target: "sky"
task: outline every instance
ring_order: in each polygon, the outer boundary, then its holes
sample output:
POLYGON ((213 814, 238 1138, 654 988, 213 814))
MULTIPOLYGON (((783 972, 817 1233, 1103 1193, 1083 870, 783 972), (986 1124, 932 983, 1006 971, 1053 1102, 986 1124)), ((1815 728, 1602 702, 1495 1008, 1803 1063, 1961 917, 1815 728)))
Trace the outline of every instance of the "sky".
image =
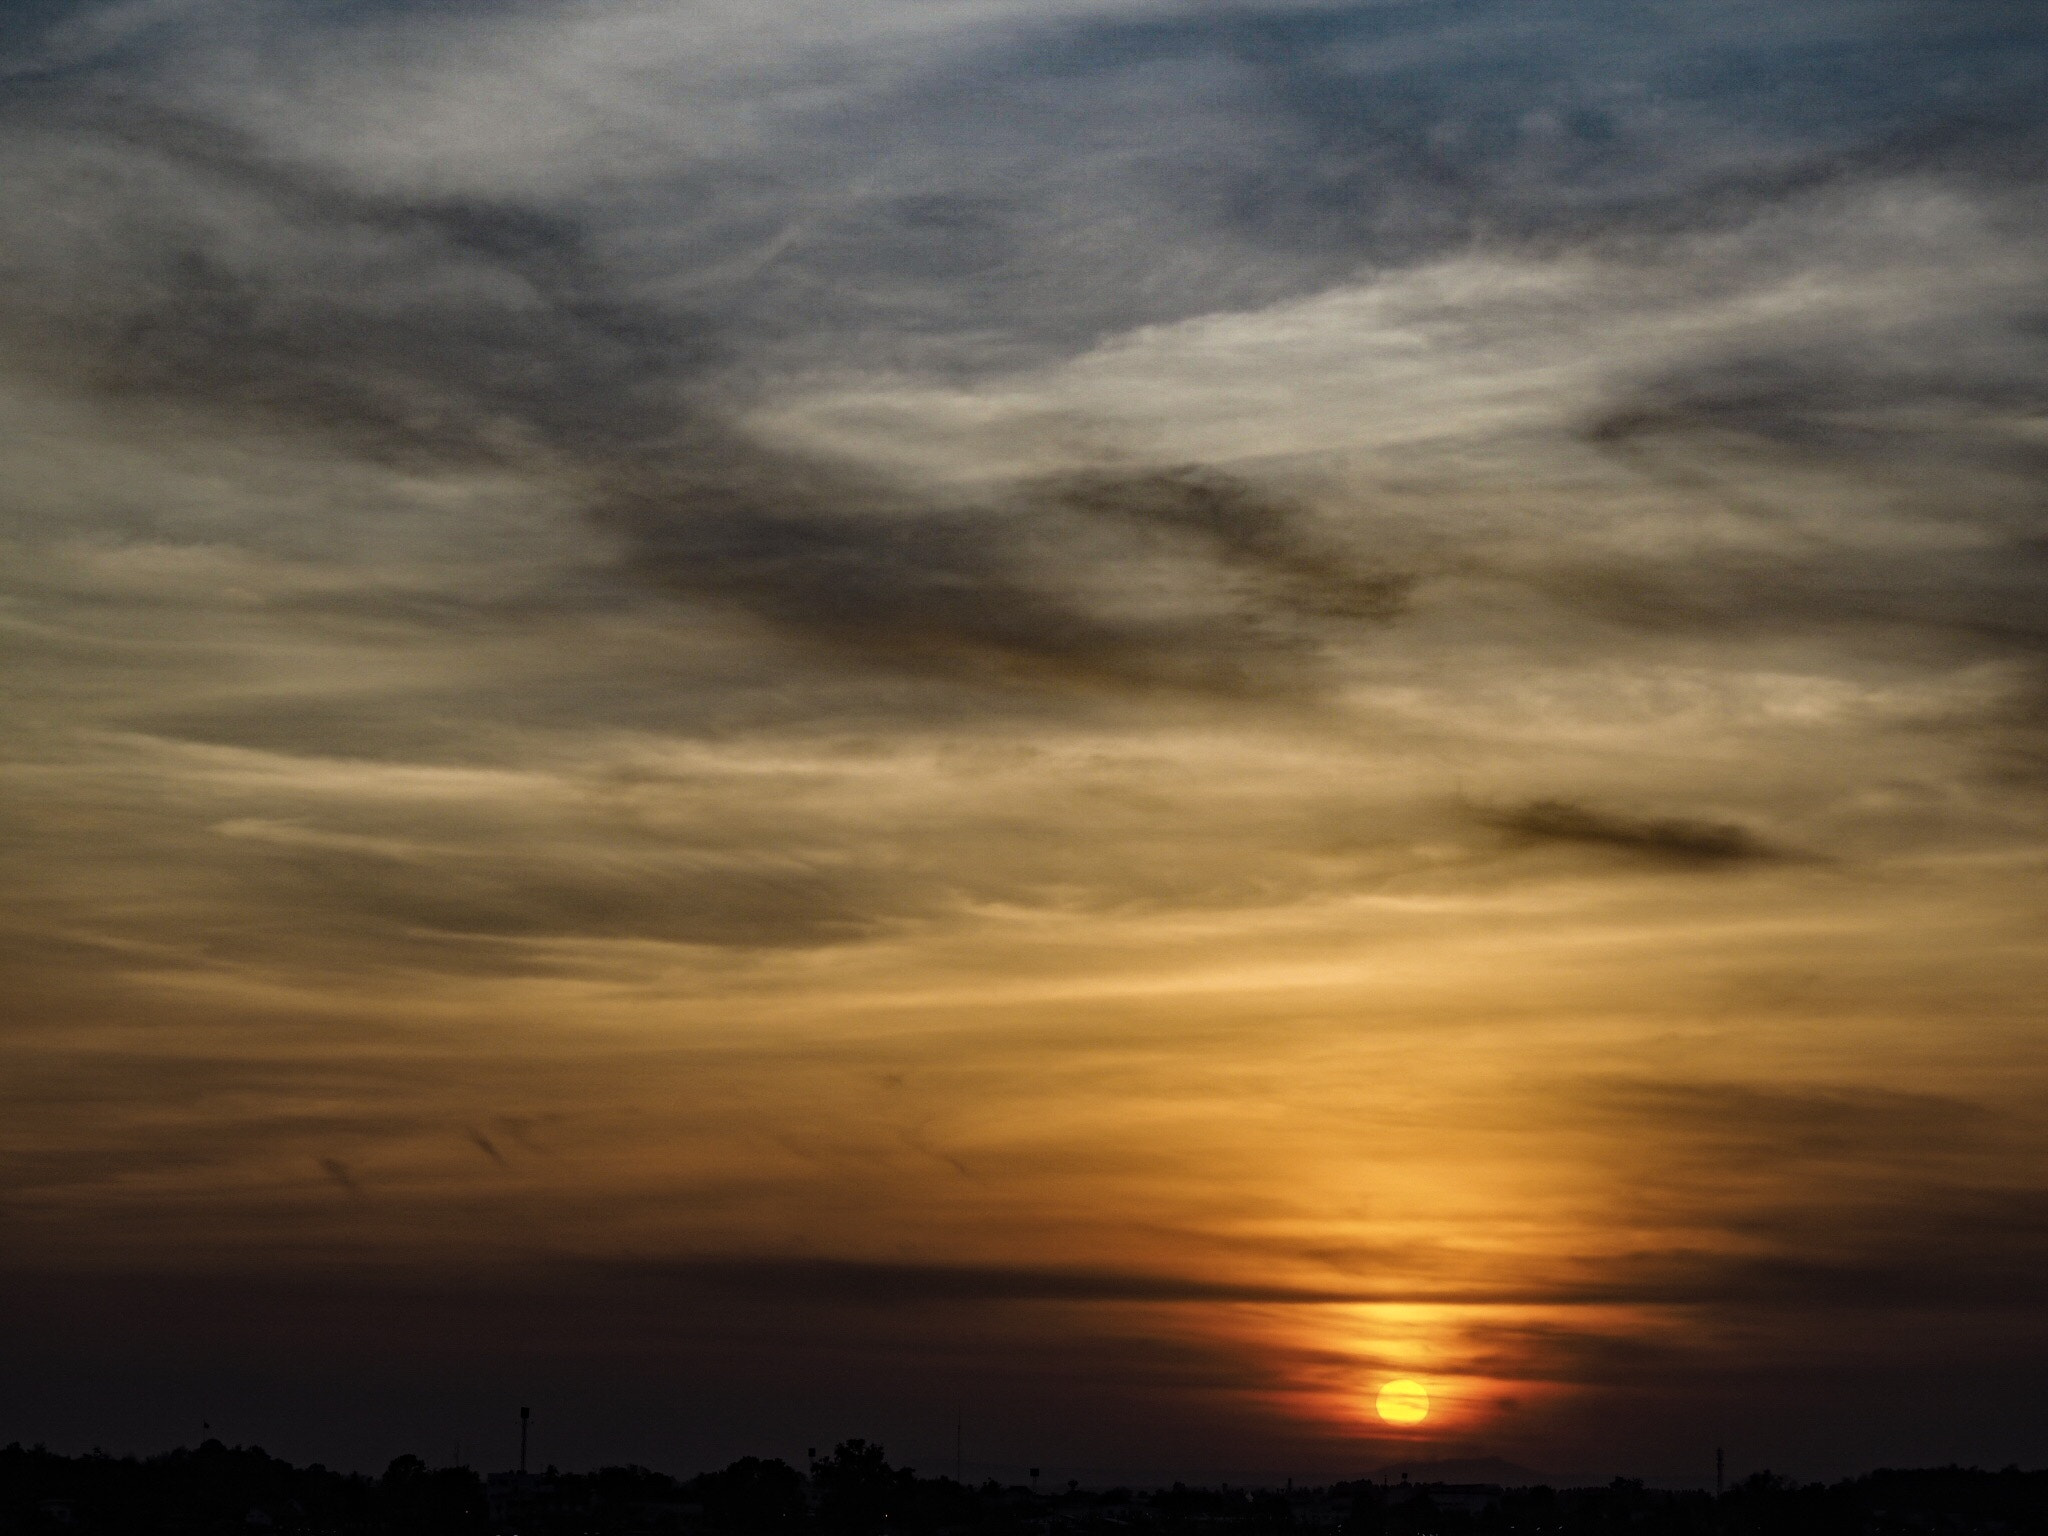
POLYGON ((536 1460, 690 1470, 867 1436, 925 1472, 1111 1480, 1349 1477, 1394 1461, 1489 1455, 1557 1474, 1844 1473, 1882 1464, 2043 1462, 2048 1351, 2048 913, 2048 15, 2000 0, 1380 0, 17 0, 0 13, 0 1012, 0 1438, 146 1452, 212 1435, 350 1467, 407 1451, 504 1467, 531 1404, 536 1460), (1430 1417, 1390 1426, 1373 1409, 1389 1379, 1424 1384, 1430 1417))

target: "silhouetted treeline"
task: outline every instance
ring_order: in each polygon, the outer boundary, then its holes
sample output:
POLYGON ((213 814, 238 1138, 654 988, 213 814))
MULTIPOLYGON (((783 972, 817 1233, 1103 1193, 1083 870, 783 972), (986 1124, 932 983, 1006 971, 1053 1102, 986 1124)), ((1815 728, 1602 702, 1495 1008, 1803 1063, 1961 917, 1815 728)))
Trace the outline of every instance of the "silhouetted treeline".
POLYGON ((1358 1490, 1341 1528, 1341 1536, 1504 1536, 1512 1533, 1557 1533, 1561 1536, 1861 1536, 2048 1536, 2048 1472, 1986 1471, 1951 1467, 1925 1470, 1882 1470, 1831 1484, 1802 1484, 1764 1471, 1717 1496, 1706 1492, 1652 1490, 1635 1480, 1619 1479, 1603 1487, 1554 1489, 1432 1485, 1358 1490))
POLYGON ((750 1457, 686 1480, 630 1465, 587 1473, 479 1474, 466 1467, 429 1468, 419 1457, 401 1456, 379 1477, 288 1464, 255 1448, 209 1442, 153 1457, 65 1456, 16 1444, 0 1450, 0 1531, 9 1536, 1282 1536, 1901 1536, 2048 1536, 2048 1471, 1886 1470, 1831 1484, 1802 1484, 1761 1472, 1722 1494, 1650 1490, 1629 1479, 1590 1489, 1350 1481, 1314 1488, 1051 1489, 922 1477, 888 1462, 881 1446, 851 1439, 801 1470, 782 1461, 750 1457))

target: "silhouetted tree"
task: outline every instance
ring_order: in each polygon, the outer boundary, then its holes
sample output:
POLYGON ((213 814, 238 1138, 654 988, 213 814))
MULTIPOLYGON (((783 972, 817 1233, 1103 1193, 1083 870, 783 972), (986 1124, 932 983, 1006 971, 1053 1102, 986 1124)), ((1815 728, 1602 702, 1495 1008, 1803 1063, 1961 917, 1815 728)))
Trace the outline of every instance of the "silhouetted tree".
POLYGON ((748 1534, 798 1530, 807 1516, 803 1476, 785 1462, 749 1456, 734 1462, 721 1471, 702 1474, 682 1486, 685 1498, 702 1505, 706 1519, 719 1530, 748 1534))

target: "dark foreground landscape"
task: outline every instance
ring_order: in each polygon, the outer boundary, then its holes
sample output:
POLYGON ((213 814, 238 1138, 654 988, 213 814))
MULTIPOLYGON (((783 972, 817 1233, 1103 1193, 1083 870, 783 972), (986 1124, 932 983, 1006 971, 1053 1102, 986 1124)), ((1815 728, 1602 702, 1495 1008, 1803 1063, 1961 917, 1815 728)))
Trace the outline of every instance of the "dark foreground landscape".
POLYGON ((1591 1488, 1357 1480, 1313 1488, 1042 1489, 923 1476, 888 1464, 883 1447, 852 1439, 802 1472, 783 1461, 747 1457, 722 1470, 681 1479, 632 1465, 587 1473, 479 1473, 467 1467, 430 1468, 416 1456, 400 1456, 378 1477, 291 1465, 256 1448, 209 1442, 147 1458, 61 1455, 15 1444, 0 1450, 0 1529, 13 1532, 282 1536, 387 1533, 567 1536, 575 1533, 706 1533, 711 1536, 1009 1533, 1018 1536, 1143 1532, 1166 1536, 1315 1532, 1336 1536, 1448 1536, 1469 1532, 1783 1533, 1787 1536, 1940 1533, 1944 1536, 2048 1532, 2048 1470, 1885 1469, 1831 1484, 1804 1484, 1763 1471, 1720 1493, 1651 1490, 1627 1478, 1591 1488))

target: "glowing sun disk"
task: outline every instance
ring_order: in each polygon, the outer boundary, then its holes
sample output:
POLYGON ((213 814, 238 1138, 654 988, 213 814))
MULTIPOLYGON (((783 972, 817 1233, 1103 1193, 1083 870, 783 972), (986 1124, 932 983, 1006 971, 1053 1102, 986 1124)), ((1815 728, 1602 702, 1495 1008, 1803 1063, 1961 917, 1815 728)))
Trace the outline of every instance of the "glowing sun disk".
POLYGON ((1408 1379, 1395 1379, 1383 1385, 1377 1396, 1377 1410, 1381 1418, 1389 1424, 1410 1425, 1420 1423, 1429 1415, 1429 1395, 1421 1383, 1408 1379))

